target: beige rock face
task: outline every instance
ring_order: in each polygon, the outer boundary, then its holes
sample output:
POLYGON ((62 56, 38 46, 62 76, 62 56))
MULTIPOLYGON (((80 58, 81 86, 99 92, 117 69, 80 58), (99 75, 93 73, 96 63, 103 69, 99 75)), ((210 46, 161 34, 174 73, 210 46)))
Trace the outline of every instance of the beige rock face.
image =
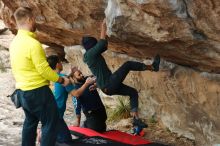
POLYGON ((0 45, 6 48, 9 48, 10 43, 14 37, 15 36, 11 33, 12 32, 8 30, 5 26, 2 20, 0 20, 0 45))
MULTIPOLYGON (((28 6, 32 8, 37 21, 38 35, 40 41, 50 46, 58 48, 56 52, 62 53, 63 46, 79 45, 82 35, 89 34, 98 37, 100 31, 99 26, 102 19, 106 16, 107 20, 109 40, 109 51, 105 53, 105 57, 110 67, 114 71, 124 62, 128 60, 145 59, 153 56, 159 53, 163 59, 173 63, 162 62, 163 70, 158 73, 146 72, 142 72, 130 73, 124 82, 138 89, 140 96, 140 100, 141 116, 145 118, 155 116, 167 127, 172 131, 190 138, 196 140, 198 145, 205 145, 209 146, 216 143, 220 143, 220 127, 219 123, 220 107, 220 81, 219 77, 220 69, 220 0, 46 0, 1 0, 1 17, 8 28, 14 31, 16 27, 11 18, 11 15, 18 6, 28 6), (127 55, 120 55, 111 52, 123 53, 127 55)), ((88 73, 88 70, 82 61, 82 54, 78 51, 66 47, 67 60, 76 65, 88 73)))
MULTIPOLYGON (((136 88, 138 90, 140 98, 139 99, 141 117, 145 118, 149 118, 152 116, 156 117, 162 124, 173 132, 191 139, 195 139, 197 145, 209 146, 220 142, 220 123, 219 125, 220 118, 220 98, 220 77, 219 75, 197 72, 185 67, 178 66, 173 64, 162 61, 162 68, 160 72, 156 73, 148 71, 142 72, 130 72, 125 81, 126 84, 136 88)), ((86 74, 90 74, 88 67, 83 63, 82 58, 83 49, 79 46, 65 47, 66 56, 67 60, 71 62, 72 65, 77 66, 86 74)), ((113 72, 121 65, 125 62, 129 60, 142 61, 151 63, 150 61, 140 60, 124 55, 113 53, 111 51, 107 51, 104 56, 107 61, 107 63, 113 72)))
POLYGON ((2 0, 5 5, 2 10, 2 18, 10 29, 15 29, 15 25, 11 22, 11 13, 19 6, 28 6, 32 8, 37 20, 39 33, 39 37, 41 41, 48 44, 53 43, 60 45, 72 45, 79 44, 82 35, 87 34, 98 36, 100 21, 105 17, 104 10, 106 15, 108 24, 108 34, 109 32, 111 50, 128 54, 132 56, 144 58, 151 57, 157 53, 161 54, 164 59, 174 63, 195 68, 204 71, 220 73, 220 41, 219 37, 220 27, 218 24, 220 23, 220 4, 219 0, 195 0, 191 1, 181 0, 83 0, 55 0, 51 1, 39 0, 2 0))

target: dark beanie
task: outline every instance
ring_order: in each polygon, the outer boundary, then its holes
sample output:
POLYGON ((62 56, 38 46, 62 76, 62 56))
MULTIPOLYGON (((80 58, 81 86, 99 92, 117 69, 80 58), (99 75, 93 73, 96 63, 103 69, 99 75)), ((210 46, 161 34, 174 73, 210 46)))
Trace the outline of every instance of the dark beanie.
POLYGON ((85 49, 88 50, 93 47, 97 44, 97 39, 93 37, 85 36, 82 38, 82 44, 85 49))

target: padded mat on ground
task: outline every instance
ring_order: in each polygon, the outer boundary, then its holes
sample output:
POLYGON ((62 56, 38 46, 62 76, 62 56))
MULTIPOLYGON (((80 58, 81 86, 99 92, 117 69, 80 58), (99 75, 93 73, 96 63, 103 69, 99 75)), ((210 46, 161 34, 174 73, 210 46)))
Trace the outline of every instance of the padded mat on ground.
POLYGON ((116 146, 129 146, 133 145, 140 146, 166 146, 162 144, 153 143, 147 140, 146 140, 139 136, 136 136, 128 134, 127 133, 115 130, 109 131, 103 133, 99 133, 93 130, 85 128, 77 127, 70 126, 69 128, 72 134, 79 137, 79 139, 73 140, 73 142, 69 144, 58 144, 57 142, 56 146, 82 146, 80 145, 87 146, 97 145, 116 146))

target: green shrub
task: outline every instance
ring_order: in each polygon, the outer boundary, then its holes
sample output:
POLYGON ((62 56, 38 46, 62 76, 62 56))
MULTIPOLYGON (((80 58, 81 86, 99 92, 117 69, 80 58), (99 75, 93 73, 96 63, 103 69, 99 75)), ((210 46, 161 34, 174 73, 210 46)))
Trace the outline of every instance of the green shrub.
POLYGON ((149 122, 153 124, 157 123, 156 117, 154 115, 150 117, 152 118, 149 119, 149 122))
POLYGON ((115 109, 110 109, 108 110, 109 116, 108 120, 111 121, 116 121, 121 119, 125 119, 130 117, 130 107, 129 103, 127 99, 123 97, 118 97, 117 100, 117 105, 115 109))

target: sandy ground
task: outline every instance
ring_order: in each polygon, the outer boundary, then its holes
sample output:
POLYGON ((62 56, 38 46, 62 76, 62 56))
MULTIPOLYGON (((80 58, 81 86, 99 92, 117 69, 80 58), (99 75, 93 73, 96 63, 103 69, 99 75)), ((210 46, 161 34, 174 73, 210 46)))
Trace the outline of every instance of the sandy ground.
MULTIPOLYGON (((0 73, 0 146, 17 146, 21 145, 21 133, 24 116, 22 109, 16 109, 8 97, 5 97, 9 94, 13 92, 14 88, 14 81, 13 77, 11 73, 0 73)), ((149 128, 145 129, 145 138, 155 142, 166 144, 168 144, 172 146, 195 146, 195 143, 192 141, 182 137, 178 137, 177 135, 172 133, 167 130, 162 128, 162 126, 157 123, 149 123, 149 121, 148 120, 149 126, 149 128)), ((122 119, 124 120, 113 122, 109 122, 108 125, 108 129, 116 129, 121 130, 126 132, 130 132, 131 127, 130 123, 130 119, 122 119)), ((67 104, 67 109, 64 117, 68 125, 74 125, 75 123, 75 116, 72 104, 71 98, 69 98, 67 104)))

